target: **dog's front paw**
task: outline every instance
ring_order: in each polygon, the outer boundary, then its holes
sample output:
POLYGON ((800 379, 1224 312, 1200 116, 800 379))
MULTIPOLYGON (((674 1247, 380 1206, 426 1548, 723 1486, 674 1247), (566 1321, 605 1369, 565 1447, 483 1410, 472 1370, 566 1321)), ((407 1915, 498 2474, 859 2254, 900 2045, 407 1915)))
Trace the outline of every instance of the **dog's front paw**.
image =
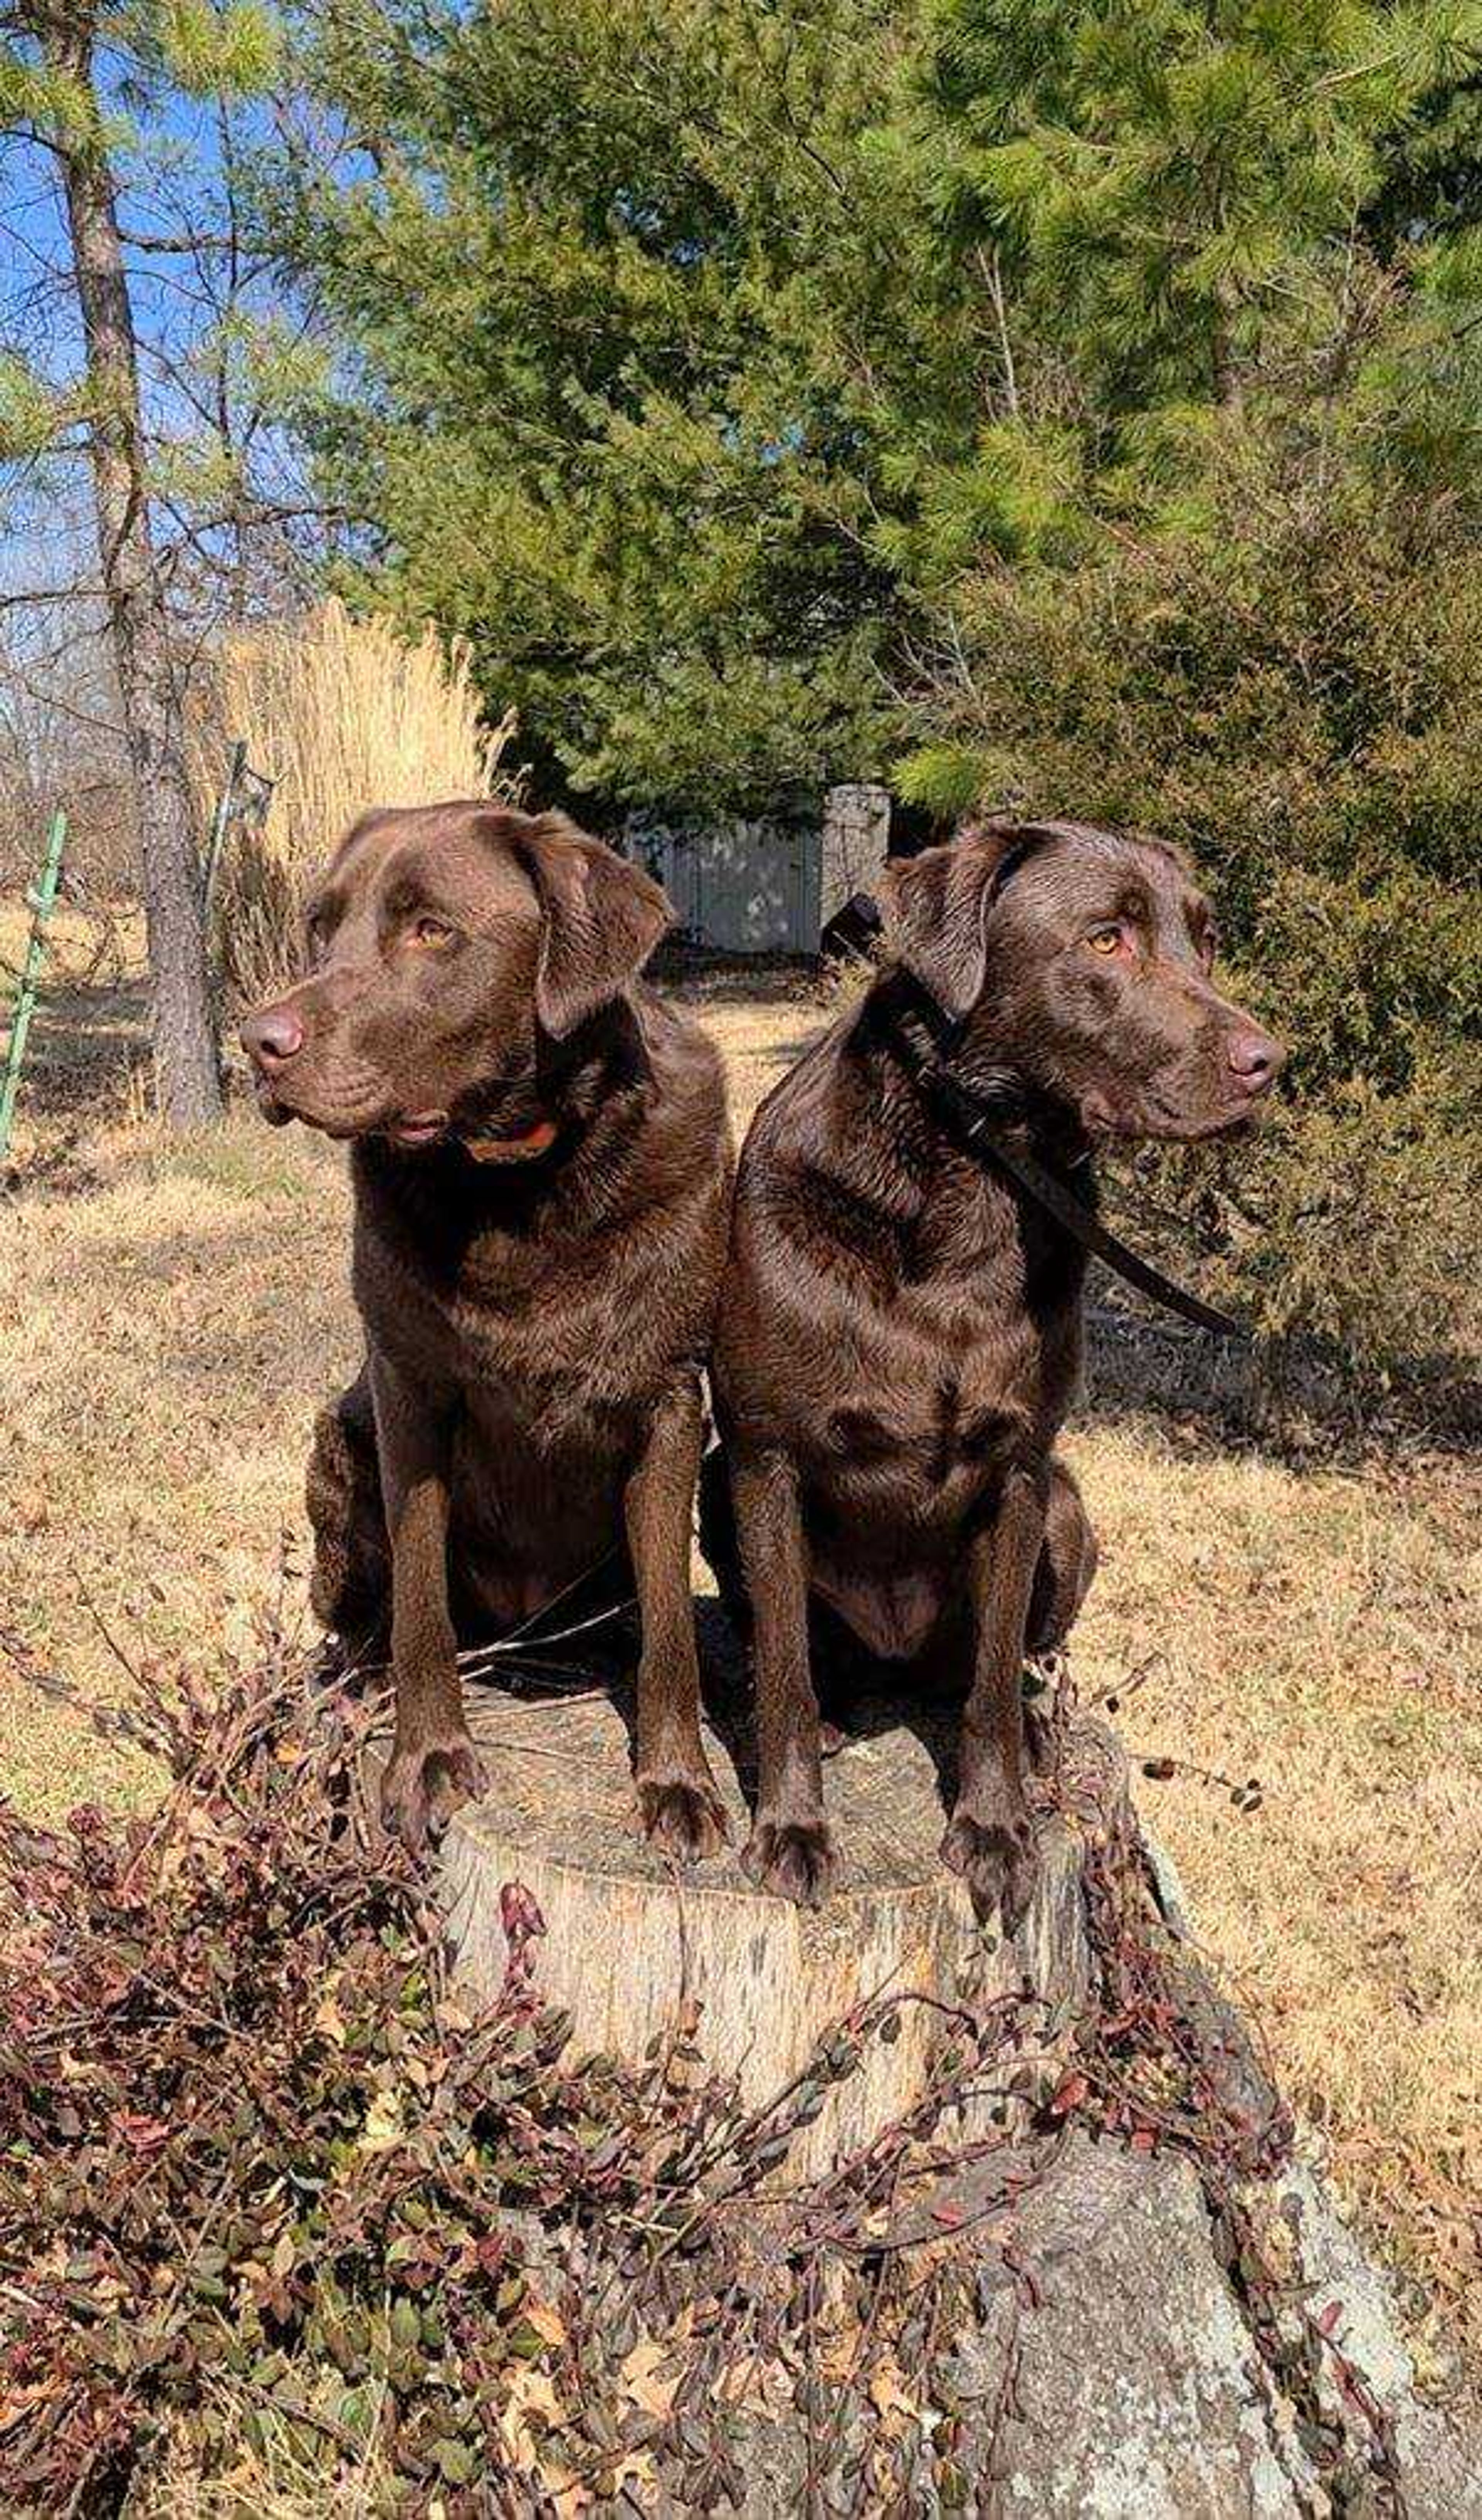
POLYGON ((687 1865, 705 1860, 717 1854, 729 1835, 725 1809, 709 1776, 703 1777, 640 1778, 637 1787, 640 1818, 645 1838, 660 1851, 687 1865))
POLYGON ((832 1836, 826 1820, 799 1822, 769 1818, 758 1814, 741 1861, 748 1877, 760 1887, 805 1906, 818 1906, 832 1885, 837 1862, 832 1836))
POLYGON ((965 1878, 979 1923, 986 1923, 998 1912, 1008 1933, 1015 1932, 1028 1909, 1038 1879, 1038 1861, 1033 1824, 1027 1810, 1020 1808, 985 1818, 960 1808, 952 1818, 939 1850, 946 1865, 965 1878))
POLYGON ((464 1802, 481 1797, 488 1789, 487 1772, 467 1731, 435 1734, 394 1748, 382 1781, 381 1807, 383 1825, 414 1853, 424 1850, 429 1839, 440 1836, 452 1815, 464 1802))

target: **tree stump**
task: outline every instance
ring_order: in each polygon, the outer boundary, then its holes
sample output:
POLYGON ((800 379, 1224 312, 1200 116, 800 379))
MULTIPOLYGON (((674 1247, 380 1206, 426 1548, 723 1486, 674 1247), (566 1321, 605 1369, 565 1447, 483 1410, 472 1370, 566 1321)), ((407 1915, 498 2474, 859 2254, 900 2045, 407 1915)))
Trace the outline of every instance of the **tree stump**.
MULTIPOLYGON (((546 1926, 533 1954, 541 1996, 572 2016, 571 2057, 602 2051, 637 2063, 673 2033, 684 2008, 698 2008, 693 2037, 709 2071, 735 2079, 747 2108, 761 2107, 785 2090, 842 2018, 879 1995, 921 1994, 944 2004, 1028 1990, 1043 2004, 1047 2046, 1085 2001, 1091 1966, 1082 1894, 1082 1832, 1126 1786, 1120 1753, 1103 1727, 1074 1727, 1056 1789, 1060 1809, 1041 1816, 1041 1887, 1014 1940, 977 1924, 966 1890, 937 1855, 945 1818, 940 1777, 957 1732, 954 1712, 874 1703, 860 1707, 860 1729, 827 1767, 827 1795, 842 1857, 839 1883, 822 1909, 807 1912, 753 1888, 737 1860, 750 1822, 732 1737, 707 1725, 706 1745, 728 1811, 731 1842, 721 1856, 685 1873, 635 1833, 628 1704, 620 1690, 538 1699, 470 1688, 470 1723, 491 1774, 489 1797, 458 1814, 442 1844, 442 1885, 459 1971, 485 1994, 499 1990, 509 1958, 500 1894, 516 1881, 535 1899, 546 1926)), ((783 2175, 799 2180, 832 2167, 898 2118, 921 2093, 951 2021, 927 2004, 905 2004, 894 2042, 869 2041, 859 2070, 829 2092, 822 2113, 796 2136, 783 2175)), ((967 2138, 986 2131, 991 2101, 981 2101, 975 2124, 954 2119, 950 2131, 967 2138)))

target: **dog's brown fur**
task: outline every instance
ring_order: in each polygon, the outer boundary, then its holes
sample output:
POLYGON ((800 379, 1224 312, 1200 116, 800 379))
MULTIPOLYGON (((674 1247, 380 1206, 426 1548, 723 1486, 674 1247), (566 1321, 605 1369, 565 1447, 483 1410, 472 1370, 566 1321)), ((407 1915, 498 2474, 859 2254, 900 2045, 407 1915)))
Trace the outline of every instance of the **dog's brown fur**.
POLYGON ((824 1808, 809 1636, 823 1617, 872 1657, 939 1674, 966 1689, 957 1793, 942 1849, 980 1908, 1017 1921, 1034 1882, 1034 1848, 1024 1783, 1022 1655, 1061 1642, 1093 1574, 1095 1547, 1073 1481, 1053 1451, 1079 1372, 1084 1256, 1078 1244, 993 1168, 966 1151, 890 1045, 894 1015, 928 1009, 959 1079, 1017 1096, 1025 1142, 1092 1197, 1088 1151, 1093 1135, 1204 1137, 1245 1121, 1280 1064, 1278 1047, 1212 987, 1210 916, 1173 851, 1075 824, 987 828, 907 864, 893 877, 899 961, 770 1095, 742 1150, 712 1370, 731 1488, 706 1481, 705 1539, 719 1573, 749 1601, 758 1704, 759 1800, 746 1860, 754 1878, 804 1901, 822 1894, 835 1863, 824 1808))
POLYGON ((526 1618, 612 1552, 637 1593, 643 1635, 638 1690, 637 1788, 648 1833, 686 1859, 713 1851, 724 1824, 698 1732, 697 1668, 689 1574, 692 1507, 703 1430, 700 1379, 724 1257, 731 1156, 718 1056, 704 1034, 643 986, 638 974, 672 914, 656 884, 558 816, 529 817, 485 803, 368 815, 345 838, 309 906, 310 976, 243 1028, 265 1110, 351 1139, 355 1210, 353 1283, 369 1345, 364 1373, 320 1424, 308 1489, 318 1541, 315 1605, 340 1631, 373 1629, 388 1610, 398 1721, 382 1798, 388 1821, 416 1845, 484 1780, 467 1727, 455 1655, 460 1626, 490 1634, 526 1618))

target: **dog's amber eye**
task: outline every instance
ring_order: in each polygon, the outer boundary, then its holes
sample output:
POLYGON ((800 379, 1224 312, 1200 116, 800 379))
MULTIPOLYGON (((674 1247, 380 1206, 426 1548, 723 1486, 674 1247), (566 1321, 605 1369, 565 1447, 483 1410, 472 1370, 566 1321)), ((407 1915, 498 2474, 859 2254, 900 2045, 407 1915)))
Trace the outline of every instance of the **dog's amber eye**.
POLYGON ((434 948, 444 946, 452 941, 454 931, 447 923, 434 918, 425 916, 417 919, 412 925, 412 940, 420 946, 434 948))
POLYGON ((1119 950, 1123 941, 1123 928, 1119 922, 1110 922, 1090 930, 1087 941, 1095 952, 1104 955, 1111 955, 1119 950))

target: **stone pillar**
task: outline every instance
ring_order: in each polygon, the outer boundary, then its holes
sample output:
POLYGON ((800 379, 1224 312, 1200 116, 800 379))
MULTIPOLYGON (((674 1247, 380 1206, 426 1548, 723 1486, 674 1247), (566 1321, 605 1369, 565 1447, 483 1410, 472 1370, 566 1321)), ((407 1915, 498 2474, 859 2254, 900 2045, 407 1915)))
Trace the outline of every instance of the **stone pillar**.
POLYGON ((825 927, 854 893, 876 891, 888 849, 891 808, 888 790, 878 785, 843 784, 827 791, 821 846, 820 924, 825 927))

